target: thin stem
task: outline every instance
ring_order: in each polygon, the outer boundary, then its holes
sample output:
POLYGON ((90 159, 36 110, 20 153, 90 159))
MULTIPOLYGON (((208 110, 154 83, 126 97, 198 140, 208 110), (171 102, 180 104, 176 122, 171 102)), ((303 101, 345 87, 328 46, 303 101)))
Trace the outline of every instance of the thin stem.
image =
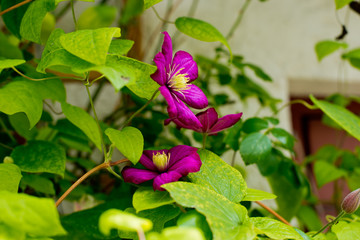
POLYGON ((12 67, 13 70, 23 77, 30 80, 35 81, 41 81, 45 80, 58 79, 60 78, 65 79, 70 79, 83 80, 82 78, 72 77, 65 77, 67 76, 61 77, 58 76, 54 77, 50 77, 37 79, 29 77, 30 76, 27 76, 19 71, 19 70, 14 67, 12 67))
POLYGON ((205 149, 206 145, 206 143, 207 133, 203 133, 203 138, 202 145, 202 149, 205 149))
POLYGON ((102 147, 102 151, 104 155, 104 161, 107 162, 110 160, 108 158, 107 160, 106 150, 106 146, 104 140, 103 135, 99 122, 95 109, 91 96, 89 88, 90 87, 86 84, 85 84, 91 106, 94 116, 96 122, 98 127, 98 130, 100 134, 101 141, 102 147))
POLYGON ((6 13, 13 10, 26 4, 32 1, 33 0, 26 0, 22 2, 21 2, 10 7, 0 12, 0 16, 1 16, 6 13))
POLYGON ((15 149, 11 147, 4 144, 0 142, 0 146, 1 146, 10 150, 11 150, 15 149))
POLYGON ((235 149, 232 157, 231 165, 233 168, 235 164, 236 152, 237 152, 235 149))
POLYGON ((311 236, 313 238, 317 235, 324 231, 326 228, 338 222, 339 219, 344 215, 345 215, 345 212, 343 211, 341 211, 339 215, 332 221, 328 223, 318 231, 318 232, 311 236))
POLYGON ((133 118, 149 105, 155 97, 156 95, 159 91, 159 89, 157 89, 153 94, 152 96, 143 106, 130 116, 129 120, 128 118, 127 120, 124 124, 123 126, 125 126, 129 124, 133 118))
POLYGON ((75 31, 76 30, 78 29, 77 22, 75 14, 74 5, 74 0, 71 0, 71 7, 73 19, 75 27, 75 31))
POLYGON ((274 116, 276 115, 281 111, 287 107, 293 104, 294 104, 298 103, 303 105, 309 109, 312 110, 318 109, 318 107, 314 105, 312 105, 303 100, 299 99, 297 99, 292 101, 291 101, 287 103, 278 109, 273 115, 274 116))
POLYGON ((152 5, 151 7, 155 14, 161 21, 171 24, 175 24, 175 22, 169 21, 161 17, 154 7, 152 5))
POLYGON ((139 240, 146 240, 146 238, 143 230, 141 228, 137 230, 137 233, 139 240))
MULTIPOLYGON (((98 96, 105 84, 105 81, 102 81, 102 83, 101 81, 96 89, 94 94, 92 98, 93 100, 93 102, 95 102, 98 96)), ((89 112, 91 108, 91 104, 89 101, 88 107, 87 105, 86 111, 89 112)), ((96 78, 94 81, 97 80, 96 78)), ((104 75, 100 76, 103 77, 103 76, 104 75)))
POLYGON ((0 124, 5 131, 6 133, 13 142, 17 142, 16 140, 9 130, 6 126, 2 119, 0 117, 0 124))
POLYGON ((71 2, 68 2, 56 15, 55 13, 55 17, 57 21, 64 15, 71 6, 71 2))
POLYGON ((240 24, 243 18, 245 12, 249 5, 251 1, 252 0, 246 0, 241 8, 237 17, 234 23, 229 31, 229 32, 225 38, 229 40, 232 37, 236 29, 240 24))
POLYGON ((61 115, 64 113, 62 112, 57 112, 50 104, 45 101, 44 100, 44 104, 55 114, 57 115, 61 115))
POLYGON ((59 198, 56 203, 56 207, 58 207, 63 200, 80 184, 88 177, 95 172, 99 170, 113 166, 129 161, 128 159, 122 159, 115 162, 105 162, 95 167, 87 172, 81 177, 59 198))
POLYGON ((255 201, 255 203, 256 203, 266 210, 277 218, 285 224, 289 225, 290 226, 292 225, 288 222, 281 216, 273 210, 264 204, 258 201, 255 201))

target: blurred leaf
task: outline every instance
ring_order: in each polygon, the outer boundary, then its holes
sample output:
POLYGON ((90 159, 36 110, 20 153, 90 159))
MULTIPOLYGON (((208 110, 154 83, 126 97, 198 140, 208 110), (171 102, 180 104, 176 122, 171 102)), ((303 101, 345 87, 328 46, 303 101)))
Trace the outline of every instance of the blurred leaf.
POLYGON ((0 33, 0 47, 1 45, 0 52, 0 57, 2 57, 6 59, 23 59, 23 55, 20 49, 16 46, 11 43, 10 42, 8 38, 10 36, 7 36, 1 32, 0 33))
POLYGON ((84 11, 82 12, 77 21, 77 25, 79 30, 88 29, 93 29, 109 27, 115 20, 117 12, 116 8, 112 6, 102 4, 100 5, 92 6, 88 8, 84 11))
POLYGON ((228 49, 230 53, 231 59, 232 57, 232 52, 230 47, 226 39, 215 27, 208 23, 204 21, 192 18, 186 17, 181 17, 176 19, 175 24, 176 28, 181 32, 191 37, 202 41, 209 42, 213 42, 218 41, 224 44, 228 49))
POLYGON ((352 0, 335 0, 336 10, 340 9, 345 6, 349 4, 352 0))
POLYGON ((25 63, 25 60, 21 59, 0 59, 0 73, 3 69, 8 68, 9 68, 25 63))
POLYGON ((212 233, 210 228, 206 220, 205 216, 201 214, 195 210, 189 210, 185 213, 182 213, 176 222, 177 226, 182 227, 192 227, 197 228, 202 231, 205 237, 205 239, 212 239, 212 233))
POLYGON ((350 222, 340 221, 336 224, 332 225, 331 229, 336 235, 338 239, 339 240, 359 239, 360 235, 360 222, 350 222))
MULTIPOLYGON (((26 11, 30 4, 28 3, 24 5, 14 9, 6 14, 2 15, 3 22, 4 22, 8 30, 19 39, 21 39, 20 30, 21 22, 24 15, 26 11)), ((23 2, 23 0, 11 0, 13 1, 5 0, 1 0, 0 6, 1 5, 2 10, 8 9, 8 8, 21 2, 23 2)))
POLYGON ((139 161, 143 151, 144 141, 142 134, 138 129, 130 126, 124 128, 120 131, 115 129, 109 128, 105 131, 105 133, 109 138, 110 140, 123 155, 134 164, 135 164, 139 161))
POLYGON ((325 57, 329 55, 337 50, 341 48, 346 48, 349 46, 345 43, 336 41, 328 40, 324 40, 326 41, 321 41, 316 44, 315 47, 315 51, 317 55, 318 61, 320 61, 325 57))
POLYGON ((359 188, 360 186, 360 169, 359 167, 357 168, 351 173, 349 175, 347 178, 347 182, 349 187, 351 191, 353 191, 359 188))
POLYGON ((345 108, 322 100, 318 100, 310 94, 310 98, 317 107, 318 107, 327 115, 338 124, 351 135, 355 137, 356 139, 360 140, 360 128, 358 127, 360 124, 360 118, 345 108))
POLYGON ((276 195, 260 190, 255 189, 247 188, 246 196, 241 200, 244 201, 260 201, 264 200, 275 199, 276 197, 276 195))
POLYGON ((205 239, 202 233, 198 228, 190 227, 168 227, 161 232, 161 234, 152 232, 151 233, 147 235, 147 239, 150 240, 181 240, 185 239, 198 240, 205 240, 205 239))
POLYGON ((315 175, 318 187, 321 187, 326 184, 333 181, 345 176, 346 176, 346 172, 344 170, 336 168, 335 166, 327 162, 323 161, 316 161, 314 165, 314 175, 315 175))
POLYGON ((185 207, 194 208, 205 216, 213 234, 214 239, 253 239, 256 235, 252 227, 247 223, 247 212, 245 207, 230 201, 221 195, 209 189, 197 184, 184 182, 174 182, 163 185, 166 190, 170 192, 171 197, 179 204, 185 207))
POLYGON ((114 39, 116 40, 112 40, 108 51, 110 55, 111 54, 120 56, 122 55, 126 55, 132 47, 134 43, 134 41, 125 39, 114 39))
POLYGON ((143 12, 144 8, 144 0, 131 0, 133 1, 128 1, 126 2, 122 12, 121 13, 121 17, 119 22, 121 26, 122 25, 132 24, 131 21, 132 20, 143 12))
POLYGON ((22 37, 26 39, 40 44, 41 42, 41 31, 43 20, 46 14, 51 11, 55 9, 55 1, 53 0, 38 0, 32 2, 27 9, 22 19, 20 27, 20 33, 22 37))
POLYGON ((267 74, 259 67, 253 64, 247 63, 246 63, 243 65, 249 68, 254 71, 255 75, 261 79, 265 81, 267 81, 272 82, 272 81, 271 77, 267 74))
POLYGON ((5 113, 9 115, 20 112, 24 112, 27 116, 29 120, 30 124, 30 130, 40 120, 42 113, 43 105, 42 101, 45 99, 51 99, 61 101, 65 100, 65 90, 62 82, 58 79, 39 81, 36 82, 25 79, 19 79, 11 82, 0 89, 0 111, 5 113))
POLYGON ((64 149, 58 145, 51 142, 43 141, 30 141, 25 145, 21 145, 15 148, 10 156, 14 159, 14 163, 19 166, 22 171, 35 173, 40 172, 45 172, 57 174, 64 177, 65 168, 66 156, 64 149))
POLYGON ((228 133, 223 141, 227 144, 235 151, 239 150, 240 144, 239 139, 240 141, 241 131, 243 124, 240 120, 239 122, 232 126, 228 131, 228 133))
POLYGON ((281 144, 281 146, 291 151, 293 151, 295 139, 294 136, 285 130, 281 128, 272 128, 270 131, 270 132, 281 144))
POLYGON ((40 175, 32 174, 25 174, 21 180, 22 189, 28 186, 32 188, 36 191, 42 193, 51 195, 55 195, 55 190, 54 185, 52 181, 40 175))
POLYGON ((19 232, 23 232, 34 237, 38 236, 41 237, 61 235, 67 234, 60 223, 58 212, 55 206, 53 199, 45 198, 39 198, 20 193, 21 194, 7 192, 3 190, 0 194, 0 221, 8 227, 17 229, 19 232))
POLYGON ((24 232, 23 231, 19 231, 19 229, 15 228, 17 227, 11 228, 3 223, 0 223, 0 239, 5 240, 25 240, 26 237, 24 232))
POLYGON ((322 223, 316 211, 311 207, 306 205, 302 205, 299 209, 297 216, 306 227, 309 231, 317 231, 322 228, 322 223))
POLYGON ((60 41, 61 45, 65 50, 78 57, 93 64, 97 65, 101 65, 105 64, 108 50, 113 37, 120 37, 120 28, 100 28, 96 29, 79 30, 75 32, 68 33, 60 36, 60 41))
POLYGON ((349 60, 350 64, 354 67, 358 69, 360 69, 360 48, 356 48, 358 49, 354 49, 342 55, 343 58, 349 60))
POLYGON ((17 193, 18 191, 20 180, 22 177, 20 168, 17 165, 9 163, 0 163, 0 191, 4 191, 5 190, 10 192, 17 193))
POLYGON ((224 196, 228 199, 233 202, 240 202, 244 197, 246 193, 247 186, 245 181, 239 171, 233 168, 225 162, 217 155, 207 150, 199 150, 198 153, 202 162, 202 165, 200 171, 195 173, 190 173, 189 177, 192 182, 200 185, 216 192, 219 194, 224 196))
POLYGON ((227 65, 219 63, 216 61, 212 59, 204 57, 205 56, 196 56, 195 60, 199 66, 200 66, 203 68, 209 69, 213 68, 217 70, 219 74, 224 75, 230 75, 230 69, 227 65))
POLYGON ((272 148, 270 153, 268 157, 263 159, 257 163, 259 170, 263 176, 268 176, 272 174, 277 171, 281 163, 285 157, 281 151, 275 148, 272 148))
POLYGON ((261 130, 268 128, 269 126, 267 121, 263 119, 256 117, 252 117, 254 118, 249 118, 244 121, 242 129, 245 133, 249 133, 258 132, 261 130))
POLYGON ((311 155, 306 158, 306 162, 309 163, 315 161, 325 161, 329 163, 334 163, 342 154, 343 150, 341 150, 332 145, 325 145, 323 146, 317 150, 317 152, 311 156, 311 155))
POLYGON ((154 191, 152 187, 139 187, 135 192, 133 196, 133 205, 136 210, 136 212, 139 212, 144 210, 157 208, 161 206, 173 203, 174 201, 170 196, 168 192, 164 191, 154 191))
POLYGON ((23 137, 27 140, 31 140, 34 139, 37 134, 37 130, 36 128, 32 128, 30 131, 30 124, 28 119, 25 114, 26 113, 20 112, 9 116, 9 122, 16 132, 18 134, 23 137))
POLYGON ((40 37, 42 45, 43 43, 44 45, 47 41, 50 35, 55 28, 56 22, 55 16, 52 14, 48 12, 45 16, 42 22, 41 33, 40 37))
POLYGON ((272 147, 270 139, 265 135, 262 135, 264 134, 258 132, 254 132, 246 136, 242 141, 240 147, 240 152, 243 159, 246 164, 250 164, 259 162, 267 158, 269 155, 271 151, 272 147))
POLYGON ((303 240, 303 239, 299 233, 292 227, 281 222, 277 220, 265 217, 253 217, 249 219, 251 220, 250 221, 254 226, 261 233, 266 235, 272 239, 290 239, 303 240))
POLYGON ((147 9, 158 3, 162 1, 163 0, 143 0, 144 4, 144 9, 147 9))
POLYGON ((132 231, 136 232, 140 230, 145 232, 151 230, 154 224, 149 220, 144 218, 137 217, 136 215, 132 214, 116 209, 110 209, 101 214, 99 221, 99 230, 105 235, 110 235, 111 228, 112 229, 127 231, 132 231))
POLYGON ((72 123, 83 131, 96 146, 100 151, 102 149, 101 144, 101 138, 98 127, 94 118, 91 117, 86 111, 79 107, 71 105, 65 102, 61 102, 61 106, 64 114, 71 123, 72 123))
POLYGON ((344 150, 342 153, 341 158, 342 159, 339 167, 342 169, 343 169, 350 172, 355 170, 358 167, 360 167, 360 161, 359 157, 352 153, 352 152, 344 150))

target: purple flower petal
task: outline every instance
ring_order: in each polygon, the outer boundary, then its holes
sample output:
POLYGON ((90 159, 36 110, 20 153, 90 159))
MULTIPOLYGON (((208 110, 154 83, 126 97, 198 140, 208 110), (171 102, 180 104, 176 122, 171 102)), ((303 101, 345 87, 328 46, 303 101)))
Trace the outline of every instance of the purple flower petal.
POLYGON ((242 115, 242 113, 238 113, 240 114, 233 114, 227 115, 219 119, 211 128, 209 134, 214 134, 218 132, 228 128, 232 126, 237 123, 240 119, 242 115))
MULTIPOLYGON (((173 59, 171 73, 175 73, 180 69, 182 69, 179 74, 188 74, 189 80, 189 82, 191 82, 198 78, 198 68, 196 62, 194 61, 192 56, 188 53, 184 51, 177 51, 173 59)), ((172 77, 170 75, 169 79, 172 77)))
POLYGON ((169 150, 170 158, 170 159, 169 163, 170 169, 172 165, 184 158, 197 153, 196 153, 198 149, 197 148, 185 145, 179 145, 174 147, 169 150))
POLYGON ((173 121, 176 125, 176 126, 178 129, 183 128, 189 129, 193 130, 197 132, 202 132, 202 129, 199 127, 197 127, 191 124, 192 125, 187 125, 181 122, 179 119, 175 118, 176 119, 168 119, 164 120, 164 125, 168 125, 169 124, 173 121))
POLYGON ((192 107, 198 109, 202 109, 208 106, 208 100, 206 96, 198 86, 191 84, 189 84, 189 89, 181 91, 182 92, 173 91, 173 92, 179 99, 187 104, 192 107))
POLYGON ((164 55, 160 52, 154 57, 153 61, 156 63, 157 69, 155 73, 151 75, 151 78, 155 81, 160 85, 162 86, 165 85, 165 84, 167 80, 167 76, 165 66, 166 64, 164 55))
POLYGON ((202 125, 202 132, 209 132, 210 128, 218 121, 218 115, 214 108, 210 108, 205 111, 199 113, 195 116, 198 118, 202 125))
POLYGON ((195 153, 190 155, 187 157, 181 159, 171 166, 168 170, 169 171, 175 171, 182 175, 182 176, 186 176, 190 173, 193 172, 197 172, 200 170, 202 163, 198 154, 195 151, 195 153))
POLYGON ((172 54, 173 56, 172 43, 171 38, 167 32, 165 31, 161 33, 165 34, 164 35, 164 40, 162 46, 162 54, 164 55, 165 59, 165 66, 167 74, 169 71, 170 73, 170 67, 172 63, 172 54))
POLYGON ((152 158, 153 154, 152 156, 153 151, 147 150, 145 150, 142 155, 139 161, 140 163, 148 169, 155 172, 157 171, 157 167, 155 165, 152 160, 152 158))
POLYGON ((176 105, 175 104, 176 100, 177 101, 173 96, 167 87, 168 86, 163 86, 159 88, 160 92, 164 97, 168 104, 167 110, 170 117, 171 118, 176 118, 178 114, 178 110, 176 105))
POLYGON ((177 100, 174 100, 177 110, 177 116, 173 117, 169 114, 170 118, 175 119, 173 118, 178 118, 179 121, 186 125, 192 125, 197 128, 201 128, 201 126, 202 126, 200 122, 196 117, 194 113, 181 101, 177 100))
POLYGON ((130 167, 126 167, 122 170, 122 174, 125 182, 130 182, 136 184, 140 184, 149 180, 156 178, 159 174, 159 173, 144 169, 138 169, 130 167))
POLYGON ((153 184, 154 191, 157 190, 161 191, 165 191, 165 189, 161 188, 161 185, 179 180, 182 176, 181 174, 175 171, 169 171, 171 172, 166 172, 159 175, 154 179, 153 184))

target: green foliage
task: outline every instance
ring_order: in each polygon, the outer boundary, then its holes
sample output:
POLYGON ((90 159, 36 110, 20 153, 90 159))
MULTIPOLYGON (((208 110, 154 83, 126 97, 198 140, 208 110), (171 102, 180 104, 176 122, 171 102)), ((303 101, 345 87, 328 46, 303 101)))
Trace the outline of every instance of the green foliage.
MULTIPOLYGON (((11 11, 6 14, 3 15, 2 18, 8 30, 14 35, 18 38, 21 39, 20 30, 21 22, 24 15, 26 11, 30 4, 28 3, 11 11)), ((15 0, 11 1, 5 0, 1 0, 1 4, 2 10, 7 9, 12 6, 22 2, 22 0, 15 0)))
POLYGON ((143 0, 144 2, 144 9, 147 9, 158 3, 162 1, 163 0, 143 0))
POLYGON ((177 225, 181 227, 192 227, 196 228, 201 229, 206 239, 210 239, 212 238, 212 234, 208 224, 207 225, 206 219, 203 215, 199 213, 195 210, 190 210, 185 213, 181 214, 179 218, 177 220, 177 225))
POLYGON ((340 222, 332 226, 331 230, 335 233, 338 239, 339 240, 356 239, 360 237, 360 222, 352 222, 338 221, 340 222))
POLYGON ((82 13, 79 17, 77 22, 79 31, 80 30, 87 29, 95 29, 109 27, 114 21, 116 17, 117 11, 118 10, 114 7, 106 5, 96 5, 98 6, 93 6, 88 8, 84 11, 82 13))
POLYGON ((341 48, 347 48, 347 44, 345 43, 334 41, 329 40, 325 40, 325 41, 318 42, 315 46, 315 51, 317 55, 318 61, 320 61, 325 57, 336 51, 341 48))
POLYGON ((2 70, 6 68, 10 68, 24 63, 26 62, 22 59, 0 59, 0 74, 2 70))
POLYGON ((173 203, 174 201, 170 196, 168 192, 164 191, 154 191, 152 187, 141 187, 136 190, 136 191, 133 196, 133 205, 137 212, 149 209, 152 209, 157 208, 161 206, 173 203))
POLYGON ((17 193, 20 181, 22 177, 22 175, 20 169, 17 165, 9 163, 0 163, 0 191, 5 191, 5 190, 10 192, 17 193))
POLYGON ((276 195, 260 190, 255 189, 247 188, 246 196, 241 200, 244 201, 260 201, 264 200, 275 199, 276 197, 276 195))
POLYGON ((336 10, 337 8, 337 10, 342 8, 350 3, 352 0, 335 0, 336 10))
POLYGON ((183 33, 189 36, 202 41, 209 42, 213 42, 218 41, 225 45, 228 49, 230 53, 231 57, 232 56, 232 52, 230 47, 226 39, 215 27, 208 23, 201 20, 187 17, 181 17, 176 19, 175 24, 176 28, 183 33))
POLYGON ((268 122, 265 120, 260 118, 254 117, 255 118, 250 118, 246 120, 243 124, 242 130, 246 133, 258 132, 259 131, 268 128, 269 126, 268 122))
POLYGON ((147 239, 152 240, 179 240, 186 239, 199 240, 203 240, 205 239, 202 233, 197 228, 185 227, 187 228, 181 227, 170 227, 168 228, 167 228, 159 234, 153 232, 147 235, 147 239))
POLYGON ((201 150, 198 152, 202 162, 202 165, 200 171, 189 175, 190 180, 195 183, 214 191, 226 197, 231 201, 236 202, 240 202, 244 197, 246 193, 247 189, 246 183, 240 173, 240 172, 231 167, 215 154, 209 151, 205 150, 201 150))
POLYGON ((248 164, 257 163, 265 160, 269 155, 272 147, 270 139, 265 135, 261 133, 257 132, 255 132, 246 136, 241 143, 240 148, 240 152, 243 159, 246 164, 248 164))
POLYGON ((36 237, 49 237, 57 235, 64 235, 66 233, 60 223, 59 216, 52 199, 42 198, 38 198, 24 194, 11 193, 3 190, 0 195, 0 212, 1 210, 0 220, 1 224, 6 226, 9 229, 16 229, 20 233, 36 237))
POLYGON ((21 180, 21 188, 25 189, 28 186, 38 192, 50 195, 55 195, 55 190, 53 182, 47 178, 40 175, 32 174, 24 174, 22 179, 21 180))
POLYGON ((331 164, 324 161, 316 161, 314 165, 314 175, 316 176, 316 180, 319 187, 321 187, 326 184, 330 182, 334 181, 342 177, 346 176, 346 172, 344 170, 336 168, 336 167, 331 164))
POLYGON ((51 142, 45 141, 29 141, 27 145, 23 146, 19 146, 14 149, 11 156, 14 160, 14 163, 19 166, 22 171, 35 173, 44 172, 52 173, 64 176, 66 157, 64 149, 58 145, 51 142))
POLYGON ((137 128, 131 127, 126 127, 120 131, 115 129, 109 128, 105 131, 105 133, 109 138, 110 140, 121 153, 129 160, 134 164, 135 164, 139 161, 143 151, 144 141, 143 137, 141 133, 137 128))

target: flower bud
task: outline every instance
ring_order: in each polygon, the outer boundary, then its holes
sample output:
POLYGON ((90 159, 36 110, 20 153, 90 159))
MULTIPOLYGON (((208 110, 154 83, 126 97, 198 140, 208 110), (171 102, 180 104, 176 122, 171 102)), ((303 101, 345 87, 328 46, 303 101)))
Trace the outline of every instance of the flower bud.
POLYGON ((360 202, 360 188, 356 190, 355 190, 350 193, 344 198, 342 203, 341 206, 343 211, 350 214, 354 212, 359 208, 360 202))

